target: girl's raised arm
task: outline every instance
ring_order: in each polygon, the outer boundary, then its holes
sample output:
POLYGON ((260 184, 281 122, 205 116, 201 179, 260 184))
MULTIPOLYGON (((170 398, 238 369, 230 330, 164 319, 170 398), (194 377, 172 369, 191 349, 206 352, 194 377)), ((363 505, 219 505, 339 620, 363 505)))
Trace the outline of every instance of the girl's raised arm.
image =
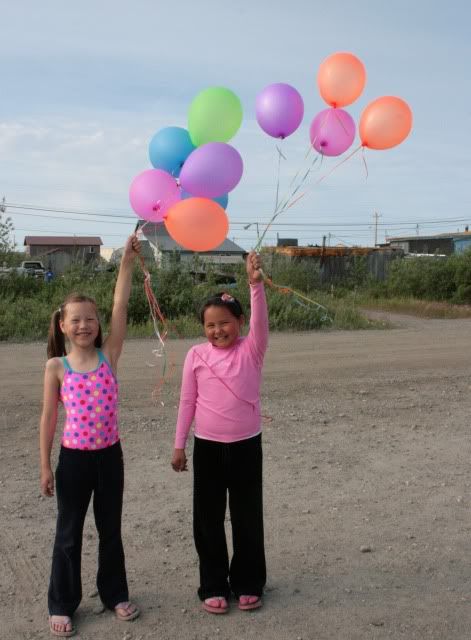
POLYGON ((257 360, 262 364, 268 341, 268 320, 267 307, 263 282, 263 275, 260 255, 252 251, 247 255, 246 265, 248 277, 250 285, 251 301, 251 315, 249 333, 247 337, 250 346, 257 360))
POLYGON ((58 358, 51 358, 46 364, 44 380, 43 407, 40 422, 40 476, 41 492, 46 496, 52 496, 54 492, 54 477, 52 472, 50 459, 53 441, 56 428, 58 410, 60 377, 59 379, 60 362, 58 358))
POLYGON ((121 260, 118 276, 115 287, 111 320, 109 334, 104 343, 103 349, 110 362, 112 368, 116 371, 117 363, 120 355, 126 333, 127 319, 127 310, 131 289, 131 283, 134 260, 140 250, 140 244, 135 233, 127 240, 121 260))

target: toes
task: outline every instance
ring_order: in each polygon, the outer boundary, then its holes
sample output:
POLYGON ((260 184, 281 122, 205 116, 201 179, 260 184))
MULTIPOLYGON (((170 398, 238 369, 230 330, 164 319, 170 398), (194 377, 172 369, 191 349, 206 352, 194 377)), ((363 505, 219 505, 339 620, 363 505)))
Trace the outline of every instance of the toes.
POLYGON ((226 599, 223 597, 213 597, 205 600, 205 603, 209 606, 213 608, 217 608, 226 609, 228 605, 226 599))
POLYGON ((72 630, 72 624, 70 618, 66 617, 58 616, 51 616, 50 623, 53 630, 60 633, 64 632, 68 632, 72 630))

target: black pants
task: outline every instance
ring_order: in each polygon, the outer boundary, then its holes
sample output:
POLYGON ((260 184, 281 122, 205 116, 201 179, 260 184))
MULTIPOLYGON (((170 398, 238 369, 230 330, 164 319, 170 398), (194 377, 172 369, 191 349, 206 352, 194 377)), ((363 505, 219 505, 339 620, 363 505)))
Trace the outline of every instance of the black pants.
POLYGON ((52 568, 48 596, 49 614, 71 616, 79 605, 82 596, 81 573, 81 555, 84 520, 92 494, 95 521, 99 536, 99 554, 97 586, 101 600, 110 610, 117 604, 128 600, 128 591, 125 568, 125 562, 121 534, 121 521, 124 480, 124 472, 121 446, 119 442, 103 450, 85 451, 61 448, 55 479, 58 508, 57 526, 52 561, 52 568))
POLYGON ((200 563, 200 587, 197 593, 202 600, 214 596, 228 596, 231 590, 236 597, 243 595, 261 595, 266 581, 266 569, 264 547, 262 487, 262 455, 261 434, 253 438, 228 444, 196 438, 194 446, 194 537, 200 563), (228 493, 233 539, 233 556, 229 565, 224 523, 228 493))

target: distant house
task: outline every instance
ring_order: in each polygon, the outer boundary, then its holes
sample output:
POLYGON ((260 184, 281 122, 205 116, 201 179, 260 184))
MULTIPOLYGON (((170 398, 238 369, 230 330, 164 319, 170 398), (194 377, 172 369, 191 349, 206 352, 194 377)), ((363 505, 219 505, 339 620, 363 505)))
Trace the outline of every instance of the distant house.
POLYGON ((87 264, 100 259, 100 248, 103 243, 100 237, 55 236, 26 236, 24 240, 25 249, 25 253, 32 258, 36 258, 41 260, 46 268, 51 270, 55 273, 62 273, 73 263, 78 263, 87 264))
POLYGON ((360 257, 364 262, 364 266, 369 274, 377 280, 384 280, 387 276, 390 264, 394 260, 403 256, 402 248, 389 246, 362 247, 332 246, 298 246, 294 245, 282 246, 264 246, 262 251, 264 266, 268 274, 274 271, 277 264, 281 259, 301 263, 311 263, 317 265, 319 272, 318 278, 321 284, 326 284, 343 281, 354 272, 356 260, 360 257))
POLYGON ((407 254, 431 255, 435 254, 450 255, 456 253, 461 253, 470 248, 471 248, 471 232, 465 231, 466 232, 446 233, 433 235, 392 237, 388 238, 391 247, 396 247, 400 248, 407 254))
POLYGON ((143 243, 143 250, 147 253, 151 252, 158 266, 165 268, 172 259, 182 263, 189 263, 193 261, 196 254, 202 262, 216 265, 239 264, 242 262, 247 251, 227 238, 222 244, 210 251, 196 253, 180 246, 169 235, 164 224, 157 224, 139 220, 139 226, 138 235, 143 243), (148 249, 144 246, 148 243, 148 249))
POLYGON ((277 246, 280 247, 288 247, 293 246, 297 247, 298 245, 298 239, 292 238, 279 238, 278 236, 277 241, 277 246))

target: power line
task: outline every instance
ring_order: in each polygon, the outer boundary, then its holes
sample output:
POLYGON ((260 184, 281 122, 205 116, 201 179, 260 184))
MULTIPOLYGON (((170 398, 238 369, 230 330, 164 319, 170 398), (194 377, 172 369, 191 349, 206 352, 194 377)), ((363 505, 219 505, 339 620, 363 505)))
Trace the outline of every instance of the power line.
MULTIPOLYGON (((136 216, 134 214, 122 215, 93 211, 85 211, 73 209, 68 209, 56 207, 48 207, 39 205, 12 203, 6 202, 5 205, 8 208, 31 211, 42 211, 50 213, 60 213, 70 215, 92 216, 96 217, 116 219, 135 220, 136 216)), ((430 220, 419 220, 415 219, 414 221, 402 220, 394 222, 389 221, 383 223, 377 222, 378 227, 392 228, 398 226, 405 228, 409 226, 416 228, 417 224, 424 225, 433 225, 438 226, 444 224, 464 223, 469 221, 469 217, 460 217, 458 218, 442 218, 430 220)), ((360 227, 371 228, 371 222, 358 223, 346 222, 324 222, 283 222, 273 223, 269 226, 284 227, 320 227, 327 228, 331 227, 354 228, 360 227)), ((262 226, 267 225, 270 221, 246 221, 232 220, 230 225, 240 225, 244 226, 257 224, 262 226)), ((21 215, 28 215, 22 212, 21 215)), ((54 218, 51 216, 43 216, 46 217, 54 218)))
MULTIPOLYGON (((15 227, 15 231, 20 231, 28 233, 34 232, 37 233, 44 233, 45 229, 35 229, 29 228, 27 229, 23 228, 15 227)), ((106 233, 106 237, 107 236, 112 237, 117 237, 121 238, 125 237, 125 234, 106 233)), ((73 233, 73 235, 79 237, 83 236, 84 237, 88 237, 89 235, 90 234, 78 233, 73 233)))
MULTIPOLYGON (((43 215, 39 215, 32 213, 28 213, 20 212, 16 215, 19 215, 37 218, 43 218, 47 220, 57 220, 76 221, 83 222, 83 218, 77 218, 69 217, 65 219, 60 216, 43 215)), ((129 226, 132 220, 136 220, 135 216, 134 218, 129 218, 130 222, 124 222, 114 221, 113 224, 117 224, 129 226)), ((99 223, 103 224, 104 220, 92 220, 88 219, 87 222, 94 223, 99 223)))
POLYGON ((49 207, 27 204, 21 204, 6 202, 6 207, 16 209, 21 209, 59 213, 76 215, 97 216, 108 218, 118 218, 135 219, 136 216, 131 214, 123 215, 111 214, 103 212, 104 213, 97 212, 83 211, 71 209, 72 210, 66 209, 49 207))

